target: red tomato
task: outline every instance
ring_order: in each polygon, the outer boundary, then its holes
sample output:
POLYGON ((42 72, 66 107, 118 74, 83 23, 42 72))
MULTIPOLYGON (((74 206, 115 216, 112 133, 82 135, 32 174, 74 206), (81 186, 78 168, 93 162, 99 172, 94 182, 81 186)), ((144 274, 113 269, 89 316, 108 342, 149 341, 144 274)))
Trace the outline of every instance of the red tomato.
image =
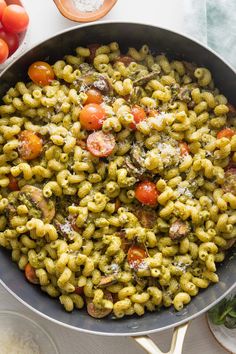
POLYGON ((90 55, 88 59, 89 62, 93 62, 93 61, 95 57, 96 51, 100 46, 100 44, 95 43, 93 44, 87 45, 87 46, 90 51, 90 55))
POLYGON ((28 25, 29 21, 29 17, 26 11, 23 7, 18 5, 13 4, 6 7, 3 12, 2 19, 2 23, 5 29, 10 32, 15 33, 19 33, 25 31, 28 25))
POLYGON ((37 61, 30 65, 29 69, 28 70, 28 74, 30 78, 33 82, 42 86, 44 86, 50 84, 51 81, 53 81, 55 76, 52 68, 48 63, 41 61, 37 61))
POLYGON ((20 189, 18 185, 18 181, 16 177, 15 177, 10 174, 8 176, 9 180, 8 189, 11 191, 18 191, 20 189))
POLYGON ((130 63, 135 61, 133 58, 127 55, 120 55, 116 60, 116 61, 121 62, 126 66, 128 66, 130 63))
POLYGON ((30 264, 31 263, 28 263, 25 268, 25 275, 28 281, 34 284, 38 284, 39 282, 39 281, 36 275, 35 270, 30 264))
POLYGON ((110 155, 113 151, 115 147, 115 137, 111 134, 105 134, 101 131, 100 131, 92 133, 88 136, 87 141, 87 147, 88 149, 91 153, 92 154, 97 157, 106 157, 110 155))
POLYGON ((223 137, 230 138, 236 134, 236 131, 230 128, 226 128, 222 129, 222 130, 218 132, 217 137, 217 139, 221 139, 223 137))
POLYGON ((136 125, 142 121, 146 119, 146 114, 143 108, 137 105, 135 105, 131 110, 131 112, 134 118, 134 123, 131 123, 130 126, 131 129, 136 130, 136 125))
POLYGON ((142 248, 134 245, 129 248, 127 256, 128 262, 132 268, 137 269, 138 269, 139 264, 146 258, 148 257, 148 255, 145 249, 142 248))
POLYGON ((38 157, 41 153, 43 149, 43 145, 42 140, 36 133, 28 130, 25 130, 20 133, 18 138, 19 138, 20 143, 18 147, 18 150, 21 158, 27 161, 32 160, 38 157))
POLYGON ((180 150, 180 155, 183 156, 189 155, 190 151, 188 144, 184 142, 180 142, 179 144, 180 150))
POLYGON ((4 40, 0 39, 0 64, 4 63, 8 57, 9 53, 9 49, 7 44, 4 40))
POLYGON ((159 194, 157 189, 155 183, 154 183, 150 181, 143 181, 139 183, 138 183, 135 189, 135 196, 138 201, 143 204, 151 206, 156 206, 158 202, 157 203, 157 198, 159 194))
POLYGON ((90 104, 84 106, 79 115, 80 122, 83 128, 89 131, 92 130, 99 130, 102 126, 103 120, 105 119, 106 113, 105 115, 105 110, 98 104, 94 103, 90 103, 90 104))
POLYGON ((6 2, 4 0, 0 0, 0 19, 1 21, 2 17, 4 11, 7 6, 6 2))
POLYGON ((86 93, 86 94, 88 97, 85 103, 86 104, 94 103, 99 104, 103 102, 102 94, 97 90, 95 89, 89 89, 86 93))
POLYGON ((19 39, 17 35, 13 33, 7 32, 2 28, 0 30, 0 39, 4 40, 7 44, 9 49, 9 55, 13 54, 19 46, 19 39))

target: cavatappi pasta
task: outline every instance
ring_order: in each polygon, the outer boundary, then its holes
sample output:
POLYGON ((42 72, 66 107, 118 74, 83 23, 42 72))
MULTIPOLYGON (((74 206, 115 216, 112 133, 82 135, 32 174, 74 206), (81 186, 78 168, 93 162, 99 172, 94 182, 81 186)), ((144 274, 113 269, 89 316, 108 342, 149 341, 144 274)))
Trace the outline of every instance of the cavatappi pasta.
POLYGON ((146 44, 139 49, 129 48, 127 55, 121 55, 118 43, 114 42, 106 45, 92 45, 76 48, 75 54, 66 56, 52 65, 42 62, 33 63, 29 69, 30 82, 19 82, 5 93, 0 111, 0 245, 10 251, 13 259, 31 282, 40 285, 41 289, 52 297, 58 298, 67 312, 87 306, 88 313, 95 318, 102 318, 112 313, 117 317, 136 314, 140 316, 146 312, 173 305, 178 312, 201 290, 218 281, 217 264, 224 260, 226 250, 234 243, 236 236, 236 110, 216 88, 209 70, 190 63, 176 60, 171 61, 164 55, 153 56, 146 44))

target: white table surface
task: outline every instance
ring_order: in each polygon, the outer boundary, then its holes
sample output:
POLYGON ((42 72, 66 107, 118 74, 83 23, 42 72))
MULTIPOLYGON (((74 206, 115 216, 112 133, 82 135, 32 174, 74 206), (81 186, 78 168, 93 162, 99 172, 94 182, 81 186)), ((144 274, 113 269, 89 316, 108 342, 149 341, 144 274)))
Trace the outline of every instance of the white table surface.
MULTIPOLYGON (((100 353, 105 354, 118 354, 122 353, 137 354, 145 353, 132 339, 124 337, 107 337, 88 335, 80 333, 76 331, 66 329, 49 321, 42 318, 21 304, 0 285, 0 309, 17 311, 31 317, 51 334, 57 345, 61 354, 74 354, 78 353, 83 354, 96 354, 100 353)), ((184 32, 186 27, 182 7, 185 0, 119 0, 113 9, 103 20, 126 20, 137 21, 154 24, 169 28, 177 31, 184 32)), ((43 40, 57 32, 66 28, 78 25, 64 18, 57 10, 52 0, 22 0, 29 13, 31 22, 28 39, 28 47, 38 42, 43 40)), ((196 354, 200 353, 209 354, 223 354, 227 353, 213 338, 208 328, 206 321, 205 316, 201 316, 192 322, 187 333, 182 354, 196 354)), ((171 338, 172 331, 165 331, 151 336, 160 346, 164 351, 168 351, 171 338)), ((204 35, 203 31, 199 29, 198 33, 204 41, 204 35)))

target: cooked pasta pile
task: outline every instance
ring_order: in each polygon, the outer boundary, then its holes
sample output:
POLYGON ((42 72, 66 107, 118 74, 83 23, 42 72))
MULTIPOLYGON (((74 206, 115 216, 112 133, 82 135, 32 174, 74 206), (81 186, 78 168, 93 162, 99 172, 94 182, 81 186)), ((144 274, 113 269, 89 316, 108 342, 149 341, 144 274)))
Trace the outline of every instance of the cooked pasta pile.
POLYGON ((30 82, 19 82, 5 94, 0 110, 0 245, 10 250, 12 258, 25 273, 27 280, 39 285, 44 292, 60 300, 66 311, 87 307, 88 314, 99 319, 113 313, 117 318, 135 314, 139 315, 173 305, 178 311, 203 289, 218 281, 217 264, 224 260, 226 250, 233 245, 236 235, 236 145, 235 125, 236 110, 215 87, 209 70, 184 61, 170 60, 164 55, 153 56, 146 44, 139 50, 130 47, 126 55, 121 55, 118 43, 114 42, 107 45, 92 45, 76 48, 76 54, 66 56, 51 66, 44 62, 33 63, 29 69, 30 82))

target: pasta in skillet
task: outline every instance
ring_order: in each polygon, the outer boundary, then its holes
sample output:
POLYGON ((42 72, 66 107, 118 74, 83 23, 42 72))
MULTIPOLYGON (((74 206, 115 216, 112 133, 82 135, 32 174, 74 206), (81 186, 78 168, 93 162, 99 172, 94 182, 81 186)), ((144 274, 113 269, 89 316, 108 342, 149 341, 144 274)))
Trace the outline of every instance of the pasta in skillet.
POLYGON ((89 315, 100 319, 112 313, 118 318, 135 314, 139 315, 173 305, 178 312, 201 290, 218 281, 217 264, 224 260, 226 250, 232 246, 236 238, 236 110, 216 88, 209 70, 184 61, 169 60, 164 54, 153 56, 146 44, 139 50, 130 47, 126 55, 121 54, 118 43, 114 42, 107 45, 90 45, 76 48, 75 55, 68 55, 51 66, 44 62, 34 62, 28 72, 31 82, 19 82, 5 93, 0 110, 0 245, 10 250, 12 258, 25 273, 27 279, 52 297, 58 298, 67 312, 87 306, 89 315))

